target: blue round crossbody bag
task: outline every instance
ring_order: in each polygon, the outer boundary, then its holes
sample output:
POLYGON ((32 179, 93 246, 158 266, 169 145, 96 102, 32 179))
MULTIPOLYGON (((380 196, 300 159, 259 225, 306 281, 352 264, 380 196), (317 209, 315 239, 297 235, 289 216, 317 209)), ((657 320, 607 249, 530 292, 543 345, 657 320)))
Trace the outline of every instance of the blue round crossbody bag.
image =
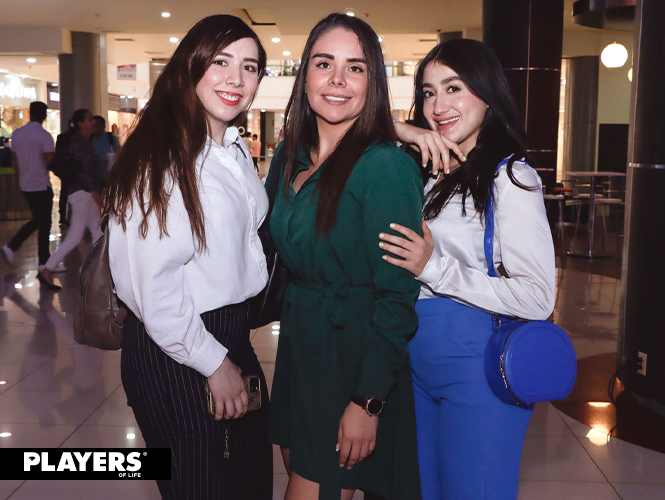
MULTIPOLYGON (((526 406, 538 402, 563 399, 569 395, 576 379, 577 363, 575 351, 570 339, 563 329, 549 321, 524 321, 519 319, 493 315, 493 333, 485 351, 485 371, 488 384, 496 396, 507 404, 526 406)), ((497 276, 493 259, 494 221, 493 203, 490 203, 485 220, 484 246, 485 256, 488 266, 488 274, 493 277, 497 276)), ((504 160, 497 169, 506 162, 504 160)))

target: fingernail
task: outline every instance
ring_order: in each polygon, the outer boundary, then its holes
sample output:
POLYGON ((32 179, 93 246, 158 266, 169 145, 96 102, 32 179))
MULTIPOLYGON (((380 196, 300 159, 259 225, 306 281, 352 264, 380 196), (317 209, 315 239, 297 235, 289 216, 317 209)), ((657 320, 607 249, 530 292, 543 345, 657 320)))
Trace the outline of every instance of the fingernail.
POLYGON ((451 172, 450 168, 449 170, 448 168, 446 171, 446 174, 450 174, 451 172))
POLYGON ((385 236, 385 234, 384 233, 380 233, 379 236, 380 238, 384 238, 385 236))
POLYGON ((424 168, 428 167, 427 166, 427 163, 423 163, 422 166, 424 168))
POLYGON ((392 229, 395 229, 396 228, 396 224, 395 223, 391 223, 389 227, 392 229))
POLYGON ((463 161, 467 161, 467 157, 465 156, 463 156, 463 161))
POLYGON ((336 444, 336 452, 339 452, 339 444, 336 444))
POLYGON ((383 248, 384 247, 384 243, 382 242, 380 242, 379 245, 379 247, 383 248))
POLYGON ((383 254, 382 259, 387 260, 387 256, 385 254, 384 256, 383 254))

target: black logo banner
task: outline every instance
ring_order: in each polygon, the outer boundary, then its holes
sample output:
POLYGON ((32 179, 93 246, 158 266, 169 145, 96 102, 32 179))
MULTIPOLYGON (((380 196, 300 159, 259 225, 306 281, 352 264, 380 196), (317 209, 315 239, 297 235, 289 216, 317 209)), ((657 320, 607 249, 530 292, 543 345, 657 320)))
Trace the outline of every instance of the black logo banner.
POLYGON ((0 479, 37 480, 56 480, 60 479, 71 480, 106 480, 110 479, 169 480, 171 475, 171 452, 170 448, 132 449, 61 449, 0 449, 0 462, 4 464, 0 469, 0 479))

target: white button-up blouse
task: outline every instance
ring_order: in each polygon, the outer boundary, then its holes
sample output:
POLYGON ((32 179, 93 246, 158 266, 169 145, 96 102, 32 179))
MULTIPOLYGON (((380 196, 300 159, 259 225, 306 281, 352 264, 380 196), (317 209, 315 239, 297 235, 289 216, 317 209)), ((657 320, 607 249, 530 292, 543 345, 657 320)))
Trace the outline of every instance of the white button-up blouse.
MULTIPOLYGON (((447 296, 490 312, 532 320, 548 318, 553 310, 555 295, 555 257, 551 233, 545 210, 540 179, 536 171, 524 162, 514 162, 513 174, 520 183, 537 189, 525 190, 512 183, 508 176, 505 164, 499 169, 494 186, 495 203, 494 216, 494 250, 495 270, 502 262, 510 278, 489 276, 484 251, 484 226, 475 210, 472 197, 466 196, 466 217, 461 216, 461 194, 454 195, 438 216, 427 223, 433 235, 435 250, 418 279, 422 283, 420 298, 447 296)), ((432 179, 425 188, 427 194, 435 184, 432 179)))
POLYGON ((180 189, 174 185, 169 201, 167 220, 167 235, 160 236, 155 215, 150 214, 148 234, 144 239, 138 233, 142 215, 135 202, 131 215, 126 221, 126 232, 114 217, 109 222, 109 248, 110 264, 117 295, 144 324, 149 335, 168 356, 208 377, 221 365, 228 351, 207 331, 200 317, 201 313, 244 301, 260 292, 267 282, 266 262, 257 230, 265 218, 268 208, 268 199, 264 188, 255 171, 246 145, 234 127, 228 127, 221 146, 208 137, 205 147, 196 160, 196 166, 199 173, 199 191, 205 222, 207 248, 198 252, 180 189))

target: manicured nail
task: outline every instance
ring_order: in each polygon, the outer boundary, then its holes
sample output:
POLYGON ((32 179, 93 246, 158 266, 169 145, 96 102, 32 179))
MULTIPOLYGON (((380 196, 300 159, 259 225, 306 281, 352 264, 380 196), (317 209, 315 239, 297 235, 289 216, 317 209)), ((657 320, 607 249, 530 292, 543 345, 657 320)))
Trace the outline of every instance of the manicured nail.
POLYGON ((385 234, 384 233, 380 233, 379 236, 380 238, 384 238, 385 236, 385 234))
POLYGON ((395 223, 391 223, 389 227, 392 229, 395 229, 396 228, 396 224, 395 223))
POLYGON ((467 161, 467 157, 465 156, 462 157, 463 161, 467 161))
POLYGON ((387 256, 385 255, 383 255, 382 258, 383 260, 387 260, 387 256))
POLYGON ((451 170, 449 169, 447 169, 446 172, 447 175, 451 173, 451 170))
POLYGON ((380 248, 383 248, 384 246, 384 242, 380 242, 379 245, 380 248))
POLYGON ((424 168, 428 167, 427 166, 427 163, 423 163, 422 166, 424 168))

